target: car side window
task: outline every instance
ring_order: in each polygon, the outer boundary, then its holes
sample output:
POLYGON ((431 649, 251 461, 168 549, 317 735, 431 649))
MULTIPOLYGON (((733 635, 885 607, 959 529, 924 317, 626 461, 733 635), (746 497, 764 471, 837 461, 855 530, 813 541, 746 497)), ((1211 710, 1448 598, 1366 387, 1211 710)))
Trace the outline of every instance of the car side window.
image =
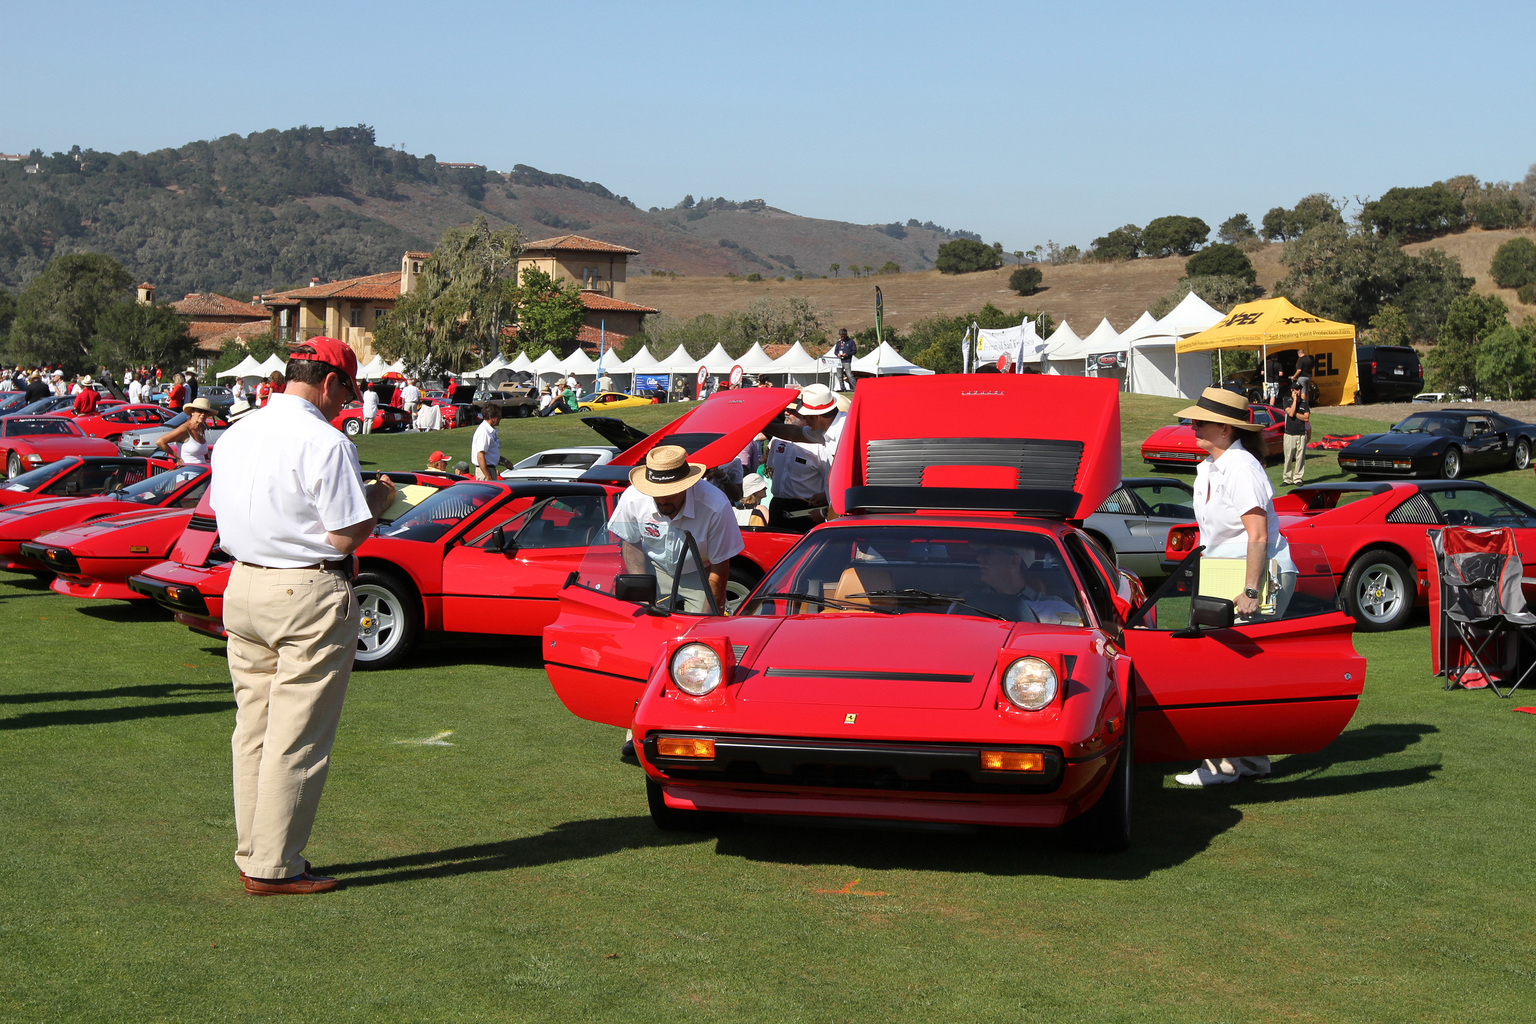
MULTIPOLYGON (((1082 580, 1099 623, 1104 624, 1116 622, 1117 618, 1112 598, 1113 589, 1102 568, 1090 554, 1081 536, 1073 534, 1065 538, 1065 547, 1079 576, 1082 580)), ((1118 580, 1118 570, 1114 576, 1118 580)))
POLYGON ((1096 511, 1101 513, 1112 514, 1134 514, 1137 510, 1134 502, 1127 489, 1122 487, 1113 492, 1101 505, 1096 511))
POLYGON ((516 543, 519 549, 536 549, 586 547, 602 534, 607 520, 607 508, 602 496, 594 494, 552 499, 533 510, 516 533, 516 543))
POLYGON ((1273 419, 1268 411, 1262 408, 1253 408, 1253 422, 1261 425, 1268 426, 1273 424, 1273 419))
POLYGON ((484 548, 496 528, 502 528, 504 536, 513 537, 525 522, 535 502, 535 497, 527 495, 522 495, 514 498, 494 511, 477 525, 473 534, 463 541, 464 546, 484 548))
POLYGON ((1141 484, 1131 489, 1153 516, 1190 520, 1194 518, 1192 488, 1174 483, 1141 484))
POLYGON ((1445 523, 1451 526, 1499 526, 1536 527, 1536 510, 1485 489, 1458 489, 1431 492, 1431 499, 1439 510, 1445 523))

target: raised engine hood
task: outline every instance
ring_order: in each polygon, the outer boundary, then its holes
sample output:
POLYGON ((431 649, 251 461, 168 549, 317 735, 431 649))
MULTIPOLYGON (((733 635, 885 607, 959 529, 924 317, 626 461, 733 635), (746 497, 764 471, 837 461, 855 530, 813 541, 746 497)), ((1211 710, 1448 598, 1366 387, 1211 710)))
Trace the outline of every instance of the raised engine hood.
POLYGON ((1119 484, 1121 474, 1119 392, 1114 379, 1028 374, 945 374, 928 377, 893 377, 859 382, 833 467, 829 489, 834 510, 896 511, 906 509, 1008 511, 1080 520, 1093 513, 1119 484))
POLYGON ((805 616, 786 619, 761 649, 749 652, 750 673, 737 692, 743 702, 768 702, 846 706, 850 711, 863 707, 898 707, 944 709, 971 709, 981 706, 1001 648, 1006 644, 1013 626, 1009 623, 954 617, 873 614, 805 616))
MULTIPOLYGON (((659 445, 681 445, 688 453, 689 461, 715 467, 734 459, 762 428, 779 416, 790 401, 798 396, 797 389, 777 388, 747 388, 718 392, 639 442, 634 443, 604 466, 595 467, 579 478, 588 481, 626 481, 630 467, 640 464, 651 449, 659 445)), ((593 423, 594 429, 617 444, 624 435, 602 423, 593 423)))

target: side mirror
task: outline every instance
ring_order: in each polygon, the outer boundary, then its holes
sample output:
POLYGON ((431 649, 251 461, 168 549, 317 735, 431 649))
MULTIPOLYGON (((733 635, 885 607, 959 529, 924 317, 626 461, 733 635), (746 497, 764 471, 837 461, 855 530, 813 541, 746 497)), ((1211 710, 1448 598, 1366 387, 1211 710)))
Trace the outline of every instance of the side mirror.
POLYGON ((655 604, 658 594, 658 579, 652 574, 620 574, 615 577, 614 595, 617 600, 648 605, 655 604))
POLYGON ((1176 638, 1188 638, 1197 637, 1207 630, 1232 627, 1235 617, 1234 605, 1231 600, 1207 595, 1197 595, 1191 598, 1189 618, 1190 624, 1188 629, 1170 634, 1176 638))
POLYGON ((516 550, 515 544, 508 541, 503 527, 499 526, 494 528, 486 544, 486 550, 510 554, 516 550))

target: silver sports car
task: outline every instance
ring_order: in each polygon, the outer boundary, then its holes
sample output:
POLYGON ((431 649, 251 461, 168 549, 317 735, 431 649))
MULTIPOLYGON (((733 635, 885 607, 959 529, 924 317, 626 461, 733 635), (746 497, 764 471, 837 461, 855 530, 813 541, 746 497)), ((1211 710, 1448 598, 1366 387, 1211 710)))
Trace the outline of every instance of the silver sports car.
POLYGON ((1194 520, 1192 484, 1188 481, 1167 477, 1136 477, 1123 479, 1121 484, 1085 522, 1085 530, 1096 537, 1115 558, 1119 567, 1133 572, 1144 579, 1161 577, 1166 538, 1170 527, 1194 520))

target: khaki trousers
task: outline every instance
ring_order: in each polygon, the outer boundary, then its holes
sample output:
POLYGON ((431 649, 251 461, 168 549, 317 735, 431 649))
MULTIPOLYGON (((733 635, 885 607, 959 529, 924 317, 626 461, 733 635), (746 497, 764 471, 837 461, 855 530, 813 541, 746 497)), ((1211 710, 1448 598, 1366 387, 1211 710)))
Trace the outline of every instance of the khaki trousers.
POLYGON ((228 636, 228 657, 237 711, 232 743, 234 800, 237 834, 236 863, 248 876, 263 879, 288 878, 305 872, 303 852, 312 829, 358 641, 361 614, 348 580, 337 572, 315 569, 269 569, 237 563, 232 567, 222 615, 228 636))
POLYGON ((1283 482, 1287 484, 1299 485, 1304 482, 1307 434, 1283 434, 1284 463, 1283 474, 1283 482))

